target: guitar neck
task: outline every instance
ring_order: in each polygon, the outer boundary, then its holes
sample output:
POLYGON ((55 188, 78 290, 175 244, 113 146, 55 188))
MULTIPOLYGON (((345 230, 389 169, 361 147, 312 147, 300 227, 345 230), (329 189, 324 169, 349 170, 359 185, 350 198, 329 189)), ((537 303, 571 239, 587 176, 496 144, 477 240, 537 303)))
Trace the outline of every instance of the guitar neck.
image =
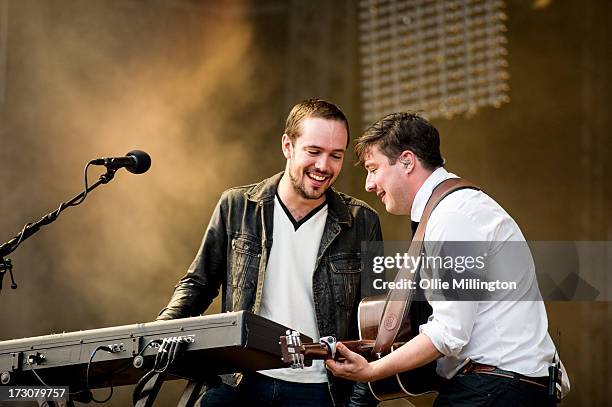
MULTIPOLYGON (((306 360, 330 359, 332 355, 328 346, 321 343, 312 343, 308 344, 302 344, 301 350, 306 360)), ((342 341, 342 344, 346 346, 350 350, 363 356, 367 359, 371 359, 371 354, 375 341, 373 340, 351 340, 349 341, 342 341)), ((335 356, 335 360, 343 360, 338 351, 335 356)))
MULTIPOLYGON (((361 355, 369 361, 372 361, 378 358, 372 354, 372 351, 376 340, 352 340, 348 341, 342 341, 342 344, 346 346, 350 350, 361 355)), ((324 359, 330 359, 331 357, 330 349, 327 345, 320 343, 311 343, 309 344, 303 344, 301 349, 305 359, 307 360, 324 359)), ((344 359, 339 352, 336 352, 334 359, 342 362, 344 359)), ((396 349, 404 344, 406 342, 394 342, 392 350, 396 349)))
MULTIPOLYGON (((334 357, 335 360, 343 361, 344 359, 339 352, 335 351, 336 340, 332 337, 328 337, 322 338, 320 342, 302 343, 300 335, 297 331, 289 332, 288 330, 288 335, 279 337, 279 344, 281 348, 282 359, 285 363, 289 363, 295 368, 309 366, 312 360, 325 360, 334 357)), ((368 339, 362 340, 354 340, 342 341, 342 344, 352 351, 361 355, 365 358, 370 361, 377 359, 377 356, 372 353, 376 340, 368 339)), ((394 348, 401 346, 404 342, 398 342, 393 345, 394 348)))

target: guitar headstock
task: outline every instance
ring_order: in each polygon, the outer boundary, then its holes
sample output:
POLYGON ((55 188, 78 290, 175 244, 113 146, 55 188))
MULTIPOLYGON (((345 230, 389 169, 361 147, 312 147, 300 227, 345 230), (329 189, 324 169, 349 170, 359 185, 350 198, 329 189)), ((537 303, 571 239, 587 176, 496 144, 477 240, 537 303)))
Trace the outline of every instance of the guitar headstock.
POLYGON ((314 342, 304 343, 304 340, 311 341, 312 340, 296 331, 288 330, 285 336, 281 336, 279 340, 279 344, 281 348, 282 358, 283 362, 290 364, 292 368, 304 368, 304 366, 311 366, 314 359, 323 360, 336 357, 336 339, 332 336, 321 337, 319 342, 314 342))
POLYGON ((290 363, 293 369, 303 369, 306 364, 304 356, 304 346, 303 346, 300 333, 296 331, 287 330, 285 336, 281 336, 279 340, 279 344, 281 348, 282 360, 285 363, 290 363))

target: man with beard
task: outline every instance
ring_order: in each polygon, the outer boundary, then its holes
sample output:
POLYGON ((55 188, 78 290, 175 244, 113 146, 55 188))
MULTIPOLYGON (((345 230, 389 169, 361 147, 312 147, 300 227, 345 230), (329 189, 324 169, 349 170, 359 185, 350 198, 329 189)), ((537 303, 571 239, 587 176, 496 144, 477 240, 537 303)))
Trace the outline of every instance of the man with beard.
MULTIPOLYGON (((312 98, 294 106, 287 119, 281 145, 286 161, 285 171, 255 184, 229 189, 222 194, 204 236, 201 247, 187 273, 180 281, 167 307, 162 310, 158 319, 170 319, 199 315, 207 308, 222 288, 222 311, 248 310, 308 335, 317 341, 320 336, 332 335, 342 339, 354 339, 358 337, 356 318, 361 289, 361 265, 360 254, 362 241, 382 241, 378 215, 364 203, 331 188, 340 173, 349 139, 348 121, 335 104, 312 98)), ((313 366, 302 370, 276 369, 244 374, 238 381, 208 390, 202 400, 202 406, 241 405, 247 401, 252 405, 299 406, 368 405, 369 393, 364 385, 351 383, 328 375, 322 361, 314 361, 313 366)))

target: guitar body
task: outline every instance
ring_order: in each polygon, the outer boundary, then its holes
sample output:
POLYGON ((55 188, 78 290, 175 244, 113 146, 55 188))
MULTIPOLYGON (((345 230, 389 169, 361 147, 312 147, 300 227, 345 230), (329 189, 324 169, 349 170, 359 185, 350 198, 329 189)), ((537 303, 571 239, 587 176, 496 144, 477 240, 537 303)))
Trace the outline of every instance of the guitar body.
MULTIPOLYGON (((436 372, 436 362, 434 361, 422 367, 377 381, 369 383, 370 389, 375 398, 381 401, 422 395, 438 391, 440 379, 436 372)), ((360 339, 365 340, 375 340, 377 335, 385 304, 386 296, 366 297, 360 303, 358 315, 360 339)), ((408 315, 397 337, 395 342, 407 342, 417 335, 419 325, 425 323, 432 311, 427 301, 415 301, 411 305, 408 315)))

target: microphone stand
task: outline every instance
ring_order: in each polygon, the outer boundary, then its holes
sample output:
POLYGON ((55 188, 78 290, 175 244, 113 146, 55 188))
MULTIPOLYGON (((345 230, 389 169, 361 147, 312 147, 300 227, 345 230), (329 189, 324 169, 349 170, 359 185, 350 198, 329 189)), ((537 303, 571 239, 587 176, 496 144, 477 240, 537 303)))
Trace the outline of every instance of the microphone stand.
MULTIPOLYGON (((88 193, 97 187, 102 184, 106 184, 112 180, 117 169, 113 168, 107 167, 107 171, 99 177, 98 181, 90 186, 87 186, 87 180, 85 190, 67 202, 63 202, 58 209, 44 216, 35 223, 27 223, 24 227, 21 232, 16 235, 10 240, 0 245, 0 293, 2 289, 3 278, 8 271, 11 279, 11 288, 16 290, 17 286, 15 282, 12 270, 12 264, 11 259, 4 259, 12 252, 25 240, 40 230, 41 227, 49 224, 56 220, 62 211, 67 208, 72 206, 76 206, 83 202, 88 193)), ((85 173, 87 173, 87 169, 91 162, 86 166, 85 173)))

